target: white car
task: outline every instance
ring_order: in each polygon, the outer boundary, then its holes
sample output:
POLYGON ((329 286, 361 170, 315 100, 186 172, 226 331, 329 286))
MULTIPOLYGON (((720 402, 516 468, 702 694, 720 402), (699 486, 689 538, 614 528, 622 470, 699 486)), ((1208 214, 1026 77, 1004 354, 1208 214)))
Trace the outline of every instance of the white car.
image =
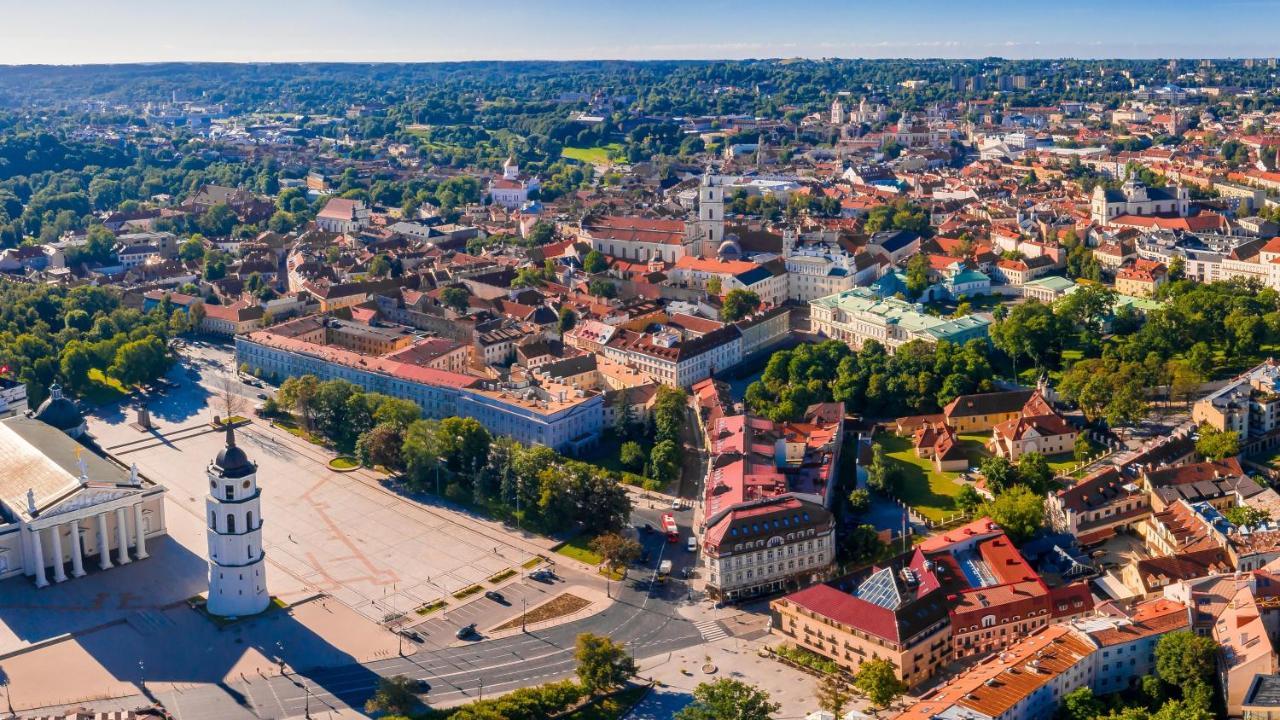
POLYGON ((681 500, 677 498, 672 500, 671 506, 671 510, 678 511, 682 509, 681 500))
POLYGON ((697 540, 695 536, 689 536, 687 544, 687 550, 690 552, 696 552, 698 548, 697 540))

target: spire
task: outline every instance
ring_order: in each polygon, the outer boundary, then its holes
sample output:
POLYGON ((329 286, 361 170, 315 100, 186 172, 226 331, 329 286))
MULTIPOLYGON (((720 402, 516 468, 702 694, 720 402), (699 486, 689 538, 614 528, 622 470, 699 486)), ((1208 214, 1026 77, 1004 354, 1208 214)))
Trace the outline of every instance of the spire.
POLYGON ((228 421, 226 421, 226 448, 232 448, 236 447, 233 425, 228 421))

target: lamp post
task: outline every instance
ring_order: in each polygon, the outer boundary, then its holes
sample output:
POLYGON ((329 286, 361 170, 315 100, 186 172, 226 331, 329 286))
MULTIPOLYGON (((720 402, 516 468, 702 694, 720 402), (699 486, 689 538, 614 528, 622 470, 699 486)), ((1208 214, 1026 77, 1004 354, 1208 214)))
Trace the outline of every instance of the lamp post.
POLYGON ((522 633, 526 633, 527 607, 527 597, 522 597, 522 606, 521 627, 522 633))
POLYGON ((279 653, 278 658, 281 675, 287 677, 286 666, 284 655, 284 646, 283 641, 277 641, 276 644, 279 653))
POLYGON ((305 693, 305 704, 304 717, 309 720, 311 718, 309 710, 310 690, 308 685, 305 679, 302 680, 305 693))

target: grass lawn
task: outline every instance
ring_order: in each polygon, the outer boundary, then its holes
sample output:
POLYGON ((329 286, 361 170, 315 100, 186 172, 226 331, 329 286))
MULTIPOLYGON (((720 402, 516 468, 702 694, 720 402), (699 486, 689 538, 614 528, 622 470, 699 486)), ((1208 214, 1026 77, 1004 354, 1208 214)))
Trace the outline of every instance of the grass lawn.
POLYGON ((590 164, 606 164, 610 162, 609 155, 610 151, 620 151, 623 147, 618 143, 611 143, 604 146, 585 148, 563 146, 562 157, 590 164))
POLYGON ((557 549, 557 553, 590 565, 598 565, 603 562, 603 557, 593 551, 589 547, 590 538, 580 535, 570 540, 557 549))
MULTIPOLYGON (((882 446, 887 457, 897 464, 902 471, 902 479, 898 493, 899 498, 913 507, 918 512, 928 518, 939 521, 959 510, 954 501, 962 485, 954 481, 960 473, 936 471, 931 460, 916 456, 910 438, 886 433, 877 436, 877 440, 882 446)), ((983 445, 987 438, 983 435, 958 435, 962 450, 969 459, 970 466, 977 466, 981 459, 989 455, 983 445)))
POLYGON ((1078 464, 1073 453, 1062 453, 1060 454, 1046 456, 1046 460, 1050 468, 1054 471, 1055 475, 1061 474, 1065 474, 1074 466, 1078 464))
POLYGON ((348 456, 338 456, 329 461, 328 466, 337 470, 349 470, 359 467, 359 462, 355 458, 348 456))
POLYGON ((84 394, 89 401, 96 404, 106 404, 117 400, 127 394, 127 390, 117 379, 106 376, 99 368, 91 368, 87 374, 90 384, 84 394))

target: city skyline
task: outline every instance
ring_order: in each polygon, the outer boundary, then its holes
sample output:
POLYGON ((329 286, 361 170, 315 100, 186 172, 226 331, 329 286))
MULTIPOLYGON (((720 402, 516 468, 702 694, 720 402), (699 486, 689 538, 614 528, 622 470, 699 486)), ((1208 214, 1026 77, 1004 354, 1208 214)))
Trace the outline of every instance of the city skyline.
POLYGON ((0 30, 0 64, 84 64, 179 61, 267 62, 430 62, 484 60, 594 60, 730 59, 791 57, 892 58, 1140 58, 1253 57, 1280 54, 1266 24, 1241 22, 1253 15, 1263 17, 1280 9, 1277 0, 1242 0, 1210 4, 1173 0, 1153 15, 1143 7, 1088 0, 1066 6, 1032 8, 1002 0, 977 6, 928 0, 891 6, 816 0, 796 9, 752 0, 690 4, 658 0, 642 7, 564 0, 506 8, 496 17, 454 0, 348 2, 344 0, 260 5, 231 0, 212 12, 185 0, 169 3, 141 0, 113 6, 53 0, 9 8, 7 26, 0 30))

